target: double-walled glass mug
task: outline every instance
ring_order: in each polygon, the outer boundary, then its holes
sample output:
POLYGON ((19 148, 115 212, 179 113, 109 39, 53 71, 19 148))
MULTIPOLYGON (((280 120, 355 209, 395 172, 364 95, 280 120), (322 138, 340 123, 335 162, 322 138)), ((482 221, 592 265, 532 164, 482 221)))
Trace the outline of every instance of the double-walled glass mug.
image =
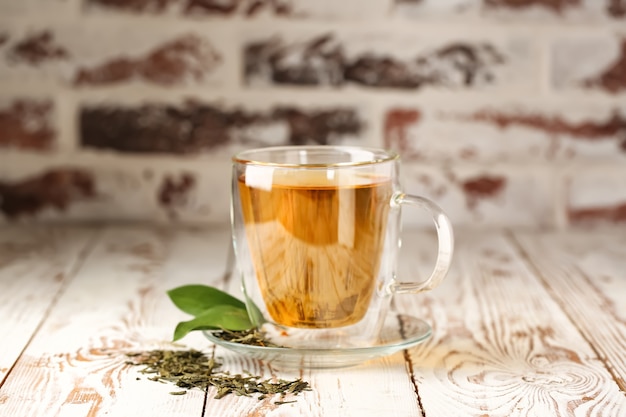
POLYGON ((392 296, 399 293, 416 293, 435 288, 447 274, 453 253, 453 234, 450 222, 441 209, 428 199, 403 193, 399 183, 399 157, 395 152, 359 147, 329 146, 286 146, 255 149, 242 152, 233 157, 232 195, 231 211, 235 251, 245 300, 252 323, 280 339, 280 345, 297 348, 336 349, 367 346, 376 340, 389 310, 392 296), (432 215, 438 235, 438 255, 432 275, 423 282, 401 282, 395 275, 400 242, 402 205, 424 209, 432 215))

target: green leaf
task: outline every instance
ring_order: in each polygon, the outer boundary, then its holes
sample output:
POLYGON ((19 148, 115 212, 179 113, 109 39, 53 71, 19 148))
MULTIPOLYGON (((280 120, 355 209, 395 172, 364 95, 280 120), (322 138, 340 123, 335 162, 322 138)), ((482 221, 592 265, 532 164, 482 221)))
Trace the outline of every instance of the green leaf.
POLYGON ((213 307, 223 305, 227 305, 243 309, 245 309, 245 303, 227 293, 213 287, 197 284, 192 284, 175 288, 167 292, 172 302, 181 310, 189 314, 196 316, 204 312, 213 307))
POLYGON ((265 320, 262 313, 257 305, 250 299, 246 298, 247 300, 247 312, 250 319, 254 326, 255 327, 261 327, 262 324, 265 323, 265 320))
POLYGON ((249 318, 245 308, 241 308, 230 305, 217 305, 197 315, 194 319, 179 323, 174 332, 173 340, 176 341, 182 338, 192 331, 197 330, 215 330, 219 329, 238 330, 246 330, 254 327, 249 318))

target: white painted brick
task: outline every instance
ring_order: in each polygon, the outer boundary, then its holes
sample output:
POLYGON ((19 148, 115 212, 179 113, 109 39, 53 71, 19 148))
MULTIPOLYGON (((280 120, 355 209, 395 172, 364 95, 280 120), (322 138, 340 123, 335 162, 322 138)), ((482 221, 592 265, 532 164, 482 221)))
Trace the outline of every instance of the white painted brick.
MULTIPOLYGON (((123 161, 113 161, 105 157, 69 155, 65 157, 45 158, 34 155, 24 156, 18 160, 0 155, 0 181, 7 187, 55 170, 77 170, 86 174, 93 182, 94 196, 87 196, 74 193, 67 196, 67 204, 62 208, 50 202, 46 203, 32 215, 28 213, 13 219, 3 216, 0 209, 0 221, 19 221, 23 222, 44 221, 105 221, 162 222, 178 222, 194 224, 227 224, 229 219, 230 161, 215 161, 208 165, 181 161, 156 161, 145 158, 127 159, 123 161), (171 198, 167 204, 162 197, 165 181, 169 178, 176 187, 184 176, 193 177, 192 183, 186 190, 170 192, 171 198)), ((63 189, 56 192, 63 193, 63 189)))
MULTIPOLYGON (((613 34, 570 37, 565 37, 558 39, 553 43, 550 54, 552 65, 550 74, 552 83, 557 90, 570 90, 587 92, 597 90, 603 91, 607 90, 600 79, 619 62, 626 62, 626 31, 620 35, 613 34)), ((610 92, 626 92, 626 73, 616 71, 609 77, 619 90, 610 92)))
POLYGON ((0 0, 0 16, 31 16, 35 17, 45 15, 46 17, 73 14, 78 11, 80 4, 80 0, 47 0, 43 1, 39 0, 0 0))
POLYGON ((622 160, 626 159, 626 105, 592 102, 541 101, 535 100, 513 101, 494 101, 465 100, 453 102, 406 102, 391 105, 386 109, 383 131, 387 145, 399 150, 406 158, 427 161, 517 161, 622 160), (406 112, 415 112, 416 121, 404 123, 400 120, 406 112))
POLYGON ((332 0, 318 0, 314 1, 306 0, 292 0, 293 14, 296 17, 333 20, 338 19, 346 20, 361 19, 370 19, 374 20, 387 14, 389 10, 389 0, 370 0, 366 1, 358 0, 346 0, 339 2, 332 0))
MULTIPOLYGON (((554 184, 548 180, 550 173, 543 167, 515 167, 508 165, 502 165, 487 167, 464 165, 455 165, 448 167, 408 163, 403 165, 403 173, 404 185, 407 193, 430 198, 446 212, 455 227, 502 227, 506 226, 517 227, 548 227, 554 225, 554 184), (490 181, 494 183, 490 186, 470 185, 478 181, 490 181), (476 189, 482 187, 483 193, 476 189)), ((410 226, 429 226, 432 221, 429 217, 410 209, 403 210, 404 223, 410 226)))
POLYGON ((583 169, 579 168, 570 168, 564 176, 565 204, 565 215, 570 225, 576 226, 588 224, 617 223, 626 223, 626 170, 622 165, 608 164, 603 166, 588 166, 583 169))
POLYGON ((566 177, 568 201, 569 207, 576 208, 590 207, 594 205, 604 206, 614 204, 618 202, 626 202, 626 171, 620 166, 610 165, 612 166, 599 168, 591 166, 584 169, 572 169, 566 177))
POLYGON ((165 87, 218 87, 231 86, 236 83, 237 73, 233 56, 236 52, 227 30, 222 27, 210 27, 194 24, 167 24, 151 21, 138 23, 128 20, 85 19, 81 21, 72 22, 58 21, 46 23, 0 22, 0 32, 7 38, 0 48, 0 83, 12 84, 16 83, 33 84, 38 89, 43 82, 54 85, 72 86, 77 83, 81 73, 94 73, 103 81, 80 84, 81 86, 114 87, 121 85, 131 85, 165 87), (19 53, 19 45, 34 39, 39 39, 37 47, 30 47, 26 53, 19 53))
MULTIPOLYGON (((614 1, 613 13, 608 10, 609 1, 583 0, 572 2, 507 1, 471 0, 348 0, 340 3, 323 0, 240 1, 232 11, 218 15, 198 7, 185 12, 186 1, 171 2, 166 10, 158 10, 159 1, 149 2, 143 11, 132 11, 126 2, 117 8, 97 6, 86 0, 0 0, 0 109, 16 97, 49 98, 55 104, 49 119, 56 129, 55 147, 46 153, 0 147, 0 185, 9 186, 59 167, 70 171, 52 173, 69 182, 67 207, 61 208, 63 188, 40 192, 59 191, 61 202, 50 201, 33 217, 26 216, 19 221, 60 221, 95 220, 200 223, 227 223, 231 154, 247 147, 290 144, 288 123, 277 119, 232 128, 226 143, 193 152, 138 152, 81 146, 77 121, 84 106, 111 104, 114 108, 155 103, 177 109, 190 98, 222 108, 267 114, 280 105, 305 111, 343 107, 353 109, 365 126, 358 134, 328 136, 327 143, 393 147, 401 150, 406 191, 428 196, 443 207, 457 227, 538 227, 621 221, 626 211, 625 173, 620 164, 626 156, 626 106, 622 100, 626 87, 619 64, 624 59, 626 3, 614 1), (172 83, 151 80, 149 55, 169 42, 189 34, 196 36, 202 46, 219 54, 222 60, 210 68, 202 67, 191 54, 180 59, 193 64, 172 83), (244 46, 275 36, 285 49, 278 57, 279 69, 314 71, 316 83, 279 83, 269 64, 244 78, 244 46), (410 68, 416 59, 425 59, 433 73, 447 74, 440 82, 406 87, 366 81, 377 77, 388 80, 393 72, 410 68), (90 69, 115 62, 122 73, 129 63, 136 68, 118 82, 75 86, 75 78, 81 69, 90 69), (362 81, 343 79, 347 66, 370 56, 376 66, 387 56, 392 65, 377 72, 361 64, 362 81), (416 123, 408 123, 404 132, 385 130, 389 110, 416 111, 416 123), (472 53, 487 61, 469 85, 455 65, 470 67, 472 53), (468 54, 443 62, 434 58, 451 46, 470 46, 468 54), (81 187, 81 176, 73 177, 72 169, 84 170, 98 193, 93 199, 81 187), (306 49, 312 41, 328 33, 330 41, 319 50, 306 49), (504 58, 502 62, 486 59, 489 47, 504 58), (612 82, 614 92, 598 81, 604 78, 612 82), (40 36, 28 46, 22 42, 30 36, 40 36), (323 54, 337 52, 340 58, 334 61, 323 54), (14 48, 21 43, 23 56, 14 48)), ((430 219, 407 208, 406 223, 432 228, 430 219)))

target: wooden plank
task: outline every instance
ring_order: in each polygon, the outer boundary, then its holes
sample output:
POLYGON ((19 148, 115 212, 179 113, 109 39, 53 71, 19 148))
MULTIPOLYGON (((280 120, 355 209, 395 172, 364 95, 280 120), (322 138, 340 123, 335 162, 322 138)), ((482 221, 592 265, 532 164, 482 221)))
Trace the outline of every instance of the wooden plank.
MULTIPOLYGON (((10 374, 0 392, 3 415, 30 416, 96 416, 100 415, 201 416, 205 394, 200 391, 193 391, 184 396, 167 395, 174 387, 136 378, 146 379, 136 368, 125 364, 127 353, 158 348, 171 348, 169 341, 176 323, 188 317, 171 304, 165 293, 169 289, 179 285, 202 282, 212 285, 222 278, 229 233, 209 230, 186 230, 172 231, 119 226, 107 228, 75 278, 68 286, 10 374)), ((184 340, 188 346, 206 350, 210 346, 201 335, 192 335, 184 340)))
MULTIPOLYGON (((191 231, 168 232, 139 229, 108 228, 75 279, 67 289, 7 381, 0 394, 3 410, 12 415, 149 415, 154 416, 201 415, 205 394, 197 390, 184 396, 168 396, 173 387, 146 381, 136 381, 138 373, 124 364, 128 352, 167 347, 175 323, 187 317, 175 309, 165 297, 165 290, 185 283, 200 282, 221 286, 228 237, 226 232, 218 239, 213 232, 191 231)), ((253 398, 228 397, 220 400, 213 399, 214 391, 209 392, 205 415, 235 416, 246 415, 263 415, 270 412, 317 416, 333 414, 337 410, 344 410, 342 416, 381 415, 391 410, 397 416, 412 416, 419 415, 414 389, 407 373, 403 354, 399 354, 348 370, 292 372, 278 371, 265 364, 238 356, 219 348, 215 354, 224 361, 223 369, 233 372, 246 370, 265 377, 286 378, 302 377, 312 383, 314 391, 302 394, 296 403, 277 406, 271 398, 260 402, 253 398), (370 386, 362 384, 366 380, 377 381, 370 386)), ((183 340, 187 345, 212 353, 207 341, 197 334, 183 340)))
MULTIPOLYGON (((401 296, 396 301, 400 310, 424 317, 433 324, 434 337, 425 344, 410 351, 411 366, 425 415, 448 416, 555 416, 590 415, 613 416, 624 415, 626 399, 606 368, 569 318, 551 297, 540 279, 535 276, 517 250, 504 235, 495 232, 459 235, 454 269, 440 287, 429 293, 413 296, 401 296)), ((408 235, 405 246, 413 253, 405 264, 404 273, 424 277, 430 267, 435 243, 433 235, 408 235)))
POLYGON ((373 360, 351 368, 328 370, 278 370, 267 364, 237 356, 218 347, 215 354, 223 360, 224 368, 234 373, 247 370, 264 378, 281 378, 290 380, 301 378, 311 384, 313 390, 288 399, 295 403, 275 405, 276 398, 269 398, 259 401, 254 398, 228 397, 218 400, 213 399, 211 391, 207 402, 205 416, 218 416, 222 417, 275 415, 280 416, 314 416, 377 417, 382 416, 415 417, 422 416, 414 388, 406 367, 406 363, 402 352, 384 358, 373 360))
POLYGON ((553 297, 575 324, 580 331, 593 346, 623 391, 626 392, 626 230, 619 229, 612 231, 591 233, 587 231, 573 231, 557 234, 542 234, 516 233, 515 238, 520 244, 530 263, 534 266, 553 297))
MULTIPOLYGON (((44 299, 53 307, 37 312, 42 318, 26 335, 36 332, 31 341, 17 345, 26 348, 0 390, 0 414, 39 416, 159 415, 170 416, 261 416, 266 415, 419 416, 423 407, 424 415, 515 416, 624 415, 626 400, 616 381, 614 369, 621 369, 619 352, 623 333, 611 336, 624 320, 623 277, 626 243, 617 237, 596 237, 588 244, 579 239, 528 236, 529 244, 519 238, 524 248, 533 247, 537 254, 526 252, 527 260, 508 236, 497 233, 460 235, 454 270, 440 288, 424 295, 396 297, 399 310, 424 318, 434 325, 434 337, 421 347, 346 370, 281 372, 266 364, 241 357, 211 345, 198 333, 184 339, 185 344, 221 358, 230 372, 247 371, 268 377, 301 377, 311 382, 315 390, 302 394, 295 403, 277 406, 269 400, 233 397, 217 400, 197 390, 185 396, 170 396, 171 386, 143 380, 144 376, 125 364, 126 353, 168 347, 174 325, 187 317, 168 302, 165 291, 181 284, 202 282, 227 288, 237 288, 236 277, 225 281, 223 275, 229 239, 228 230, 165 230, 118 226, 106 228, 78 271, 79 243, 72 252, 72 239, 62 234, 55 240, 44 235, 34 240, 47 248, 49 239, 57 243, 58 255, 43 257, 69 277, 78 269, 74 279, 67 278, 53 297, 43 298, 50 286, 29 284, 10 291, 25 295, 13 309, 29 311, 44 299), (535 269, 546 271, 569 263, 576 266, 557 273, 538 277, 535 269), (608 329, 603 320, 620 321, 608 329), (545 268, 536 259, 552 259, 545 268), (552 256, 551 248, 568 256, 552 256), (600 345, 609 347, 609 353, 597 349, 600 345), (31 302, 26 295, 41 294, 31 302), (579 320, 569 309, 588 321, 579 320)), ((434 236, 426 233, 409 233, 404 246, 411 256, 402 258, 401 276, 425 277, 432 263, 434 236)), ((34 276, 49 277, 39 261, 19 260, 0 251, 0 273, 29 280, 34 276)), ((4 278, 0 299, 11 279, 4 278)), ((1 317, 14 312, 0 308, 1 317)), ((14 345, 0 343, 0 350, 14 345)), ((85 244, 93 234, 86 233, 85 244)))
MULTIPOLYGON (((223 363, 223 368, 234 373, 248 371, 265 378, 281 378, 289 380, 300 378, 310 383, 313 390, 294 397, 296 403, 275 405, 276 398, 268 398, 258 402, 255 398, 228 397, 218 400, 213 399, 214 391, 210 391, 207 400, 205 416, 214 416, 227 417, 277 415, 282 416, 326 416, 365 417, 372 416, 417 417, 422 416, 413 383, 408 372, 404 353, 400 352, 388 357, 372 360, 355 367, 331 370, 282 370, 265 363, 236 355, 220 347, 216 347, 215 352, 216 358, 223 363)), ((241 284, 234 274, 226 283, 224 290, 241 297, 241 284)))
POLYGON ((61 290, 73 277, 79 267, 91 241, 96 234, 96 229, 68 228, 11 226, 5 225, 0 230, 0 334, 2 338, 0 345, 0 385, 1 387, 9 371, 45 317, 61 290))

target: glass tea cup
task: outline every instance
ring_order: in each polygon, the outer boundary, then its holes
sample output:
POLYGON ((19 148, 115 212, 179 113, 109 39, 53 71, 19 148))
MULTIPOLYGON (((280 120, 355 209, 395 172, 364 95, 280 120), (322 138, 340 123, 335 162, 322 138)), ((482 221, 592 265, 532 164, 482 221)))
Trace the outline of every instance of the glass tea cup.
POLYGON ((428 199, 403 193, 399 183, 400 157, 394 152, 372 148, 337 146, 286 146, 254 149, 242 152, 233 158, 231 212, 234 247, 246 305, 251 321, 282 346, 312 349, 338 349, 370 346, 377 339, 389 310, 392 295, 402 293, 417 293, 431 289, 438 285, 448 272, 453 254, 453 233, 450 221, 440 208, 428 199), (432 274, 424 282, 403 282, 397 280, 396 270, 401 234, 401 206, 416 207, 427 211, 433 217, 438 237, 438 254, 432 274))

